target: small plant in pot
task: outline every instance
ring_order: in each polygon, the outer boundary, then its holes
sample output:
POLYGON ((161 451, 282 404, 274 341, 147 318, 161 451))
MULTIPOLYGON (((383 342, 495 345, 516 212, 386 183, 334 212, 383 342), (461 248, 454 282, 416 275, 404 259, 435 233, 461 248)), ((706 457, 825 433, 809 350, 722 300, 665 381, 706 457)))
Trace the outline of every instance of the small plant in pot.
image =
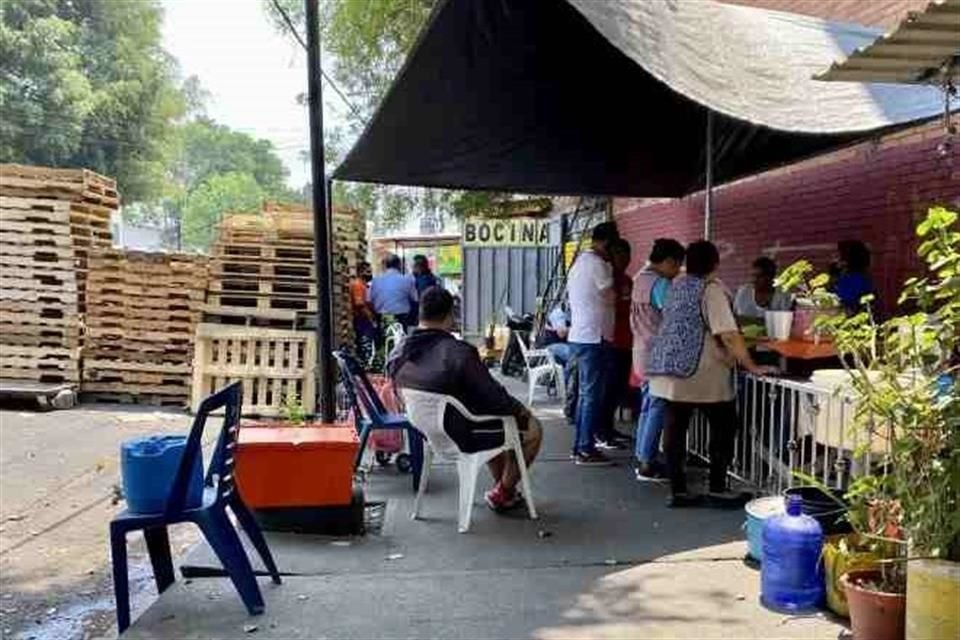
MULTIPOLYGON (((791 337, 804 340, 811 340, 818 343, 824 338, 823 332, 817 325, 817 319, 822 316, 833 316, 839 313, 841 307, 838 297, 828 289, 830 275, 823 273, 814 276, 814 267, 809 261, 799 260, 784 269, 775 280, 775 286, 794 297, 795 305, 792 321, 791 337)), ((768 312, 772 313, 787 313, 785 312, 768 312)))
POLYGON ((855 638, 903 637, 902 618, 896 619, 895 601, 902 601, 906 584, 906 634, 908 638, 960 637, 960 529, 960 395, 956 381, 960 348, 960 226, 956 212, 934 207, 916 229, 921 243, 917 252, 927 265, 924 275, 908 280, 900 300, 901 307, 913 310, 878 324, 866 311, 850 316, 821 316, 816 324, 832 335, 851 379, 856 405, 855 423, 886 444, 884 455, 863 456, 869 466, 868 473, 855 479, 847 496, 854 527, 880 541, 905 541, 896 557, 881 563, 879 573, 847 573, 847 591, 855 638), (864 617, 880 613, 893 615, 884 628, 897 630, 897 636, 866 635, 864 617), (860 607, 863 592, 892 597, 874 599, 874 607, 860 607))

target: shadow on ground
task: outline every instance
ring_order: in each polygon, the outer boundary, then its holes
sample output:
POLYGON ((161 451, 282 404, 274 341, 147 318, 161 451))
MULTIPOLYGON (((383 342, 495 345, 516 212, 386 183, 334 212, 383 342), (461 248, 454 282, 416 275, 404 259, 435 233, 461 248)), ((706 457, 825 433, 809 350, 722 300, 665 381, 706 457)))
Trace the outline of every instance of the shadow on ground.
MULTIPOLYGON (((664 487, 635 482, 627 453, 614 468, 578 468, 567 459, 571 430, 554 411, 543 412, 547 438, 544 452, 534 467, 533 487, 541 520, 529 521, 522 510, 508 516, 494 515, 477 500, 471 532, 456 533, 456 474, 453 465, 435 467, 421 521, 410 520, 413 498, 408 477, 389 470, 374 470, 367 485, 367 500, 386 502, 383 530, 377 535, 343 539, 293 534, 268 534, 269 542, 286 581, 279 587, 260 581, 268 607, 264 616, 249 618, 228 580, 221 578, 179 580, 129 631, 130 638, 232 638, 245 632, 271 638, 315 638, 530 637, 539 639, 617 637, 744 637, 836 638, 841 628, 821 616, 793 618, 763 610, 758 603, 759 574, 743 564, 742 512, 666 509, 664 487)), ((201 544, 184 562, 197 567, 219 567, 208 548, 201 544)))

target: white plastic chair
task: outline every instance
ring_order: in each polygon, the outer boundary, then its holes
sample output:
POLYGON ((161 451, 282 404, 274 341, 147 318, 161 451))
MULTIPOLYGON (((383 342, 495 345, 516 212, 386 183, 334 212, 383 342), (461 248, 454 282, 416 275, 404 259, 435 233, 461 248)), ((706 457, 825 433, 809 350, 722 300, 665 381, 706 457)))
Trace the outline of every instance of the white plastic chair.
POLYGON ((548 349, 531 349, 526 343, 522 335, 518 335, 517 340, 526 365, 529 388, 528 397, 528 407, 533 405, 536 387, 543 381, 545 385, 549 385, 551 378, 555 381, 562 403, 566 402, 566 391, 563 365, 559 364, 548 349))
POLYGON ((400 390, 400 394, 405 403, 406 413, 415 427, 426 436, 427 442, 419 488, 411 518, 416 519, 420 517, 422 498, 426 489, 434 456, 453 459, 457 462, 459 489, 459 503, 458 532, 465 533, 469 530, 478 477, 481 470, 487 462, 503 452, 512 450, 515 454, 520 473, 521 488, 531 519, 537 519, 527 467, 524 458, 519 434, 515 418, 511 416, 478 416, 471 413, 455 398, 447 395, 405 388, 400 390), (495 448, 474 453, 462 452, 444 430, 444 416, 448 406, 472 422, 501 421, 504 433, 504 445, 495 448))

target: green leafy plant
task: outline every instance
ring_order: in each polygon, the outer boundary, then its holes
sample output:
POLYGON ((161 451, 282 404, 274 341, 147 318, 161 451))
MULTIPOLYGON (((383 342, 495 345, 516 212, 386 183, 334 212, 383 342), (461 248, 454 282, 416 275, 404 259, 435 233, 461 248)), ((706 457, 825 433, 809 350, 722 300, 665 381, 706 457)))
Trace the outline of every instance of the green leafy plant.
MULTIPOLYGON (((879 540, 909 540, 912 555, 960 560, 960 391, 956 381, 960 348, 960 232, 957 213, 940 207, 931 209, 916 229, 921 242, 917 252, 926 264, 925 274, 908 280, 900 300, 901 306, 916 309, 878 324, 867 311, 850 316, 821 316, 816 324, 831 333, 850 377, 855 404, 854 427, 869 432, 868 442, 855 454, 867 461, 872 438, 884 442, 886 454, 873 457, 868 474, 855 479, 846 495, 852 523, 858 530, 879 540)), ((885 577, 898 581, 903 562, 889 574, 885 568, 885 577)))
POLYGON ((291 390, 287 395, 280 409, 281 417, 292 425, 298 427, 306 425, 308 415, 297 393, 291 390))
POLYGON ((813 275, 815 270, 812 264, 806 260, 799 260, 784 269, 775 280, 775 286, 784 292, 793 294, 797 300, 798 304, 824 309, 839 307, 839 298, 827 289, 831 278, 825 273, 813 275))

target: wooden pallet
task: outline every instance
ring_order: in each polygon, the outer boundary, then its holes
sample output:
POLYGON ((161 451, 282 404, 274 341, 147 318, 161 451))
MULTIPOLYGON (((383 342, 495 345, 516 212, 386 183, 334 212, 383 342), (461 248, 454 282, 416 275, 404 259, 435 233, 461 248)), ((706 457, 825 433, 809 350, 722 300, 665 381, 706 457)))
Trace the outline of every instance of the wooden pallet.
POLYGON ((233 381, 243 381, 243 413, 251 415, 276 416, 289 394, 295 394, 308 413, 313 413, 315 406, 315 334, 310 331, 297 331, 248 327, 233 327, 203 323, 198 326, 193 364, 193 380, 191 403, 195 410, 202 399, 217 389, 233 381))
POLYGON ((171 407, 186 408, 188 404, 188 397, 177 394, 151 394, 151 393, 105 390, 104 391, 87 389, 88 385, 84 385, 84 389, 80 394, 81 401, 88 403, 131 404, 164 407, 171 407))
MULTIPOLYGON (((261 322, 279 322, 296 319, 287 310, 308 314, 316 312, 316 287, 314 275, 314 245, 312 213, 300 205, 281 205, 266 203, 259 214, 233 214, 226 216, 218 227, 211 265, 211 277, 204 317, 225 323, 242 321, 249 325, 261 322)), ((365 223, 362 216, 352 210, 336 209, 332 215, 334 284, 333 291, 335 324, 337 341, 341 345, 353 343, 353 327, 349 293, 349 281, 366 252, 365 223)))
POLYGON ((119 205, 119 196, 115 181, 85 169, 60 169, 12 164, 0 164, 0 189, 6 195, 21 195, 57 199, 73 199, 83 202, 88 202, 115 208, 119 205))
POLYGON ((158 397, 171 398, 186 405, 191 382, 190 370, 195 329, 201 318, 209 265, 204 257, 182 254, 169 254, 109 249, 90 253, 88 281, 88 311, 86 317, 85 366, 80 392, 118 400, 142 398, 147 402, 158 397))

